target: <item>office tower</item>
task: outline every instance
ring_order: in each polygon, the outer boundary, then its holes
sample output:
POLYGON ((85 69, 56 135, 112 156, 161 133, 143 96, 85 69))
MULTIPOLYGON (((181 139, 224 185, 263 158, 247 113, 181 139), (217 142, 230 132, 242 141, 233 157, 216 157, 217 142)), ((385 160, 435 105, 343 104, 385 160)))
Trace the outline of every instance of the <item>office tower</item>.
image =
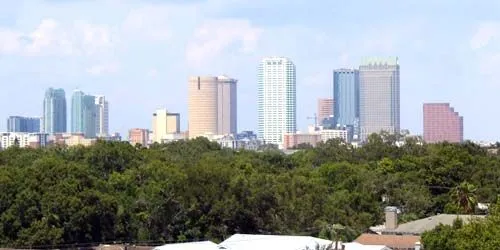
POLYGON ((65 93, 64 89, 58 89, 50 88, 46 90, 43 105, 43 127, 42 131, 49 134, 59 133, 63 133, 67 131, 67 109, 65 93))
POLYGON ((423 106, 423 118, 424 142, 433 143, 446 141, 454 143, 459 143, 463 141, 463 117, 451 107, 449 103, 425 103, 423 106))
POLYGON ((161 143, 163 138, 164 140, 168 134, 175 134, 180 133, 180 113, 170 113, 165 109, 160 109, 153 113, 152 125, 152 129, 153 135, 152 141, 155 142, 161 143))
POLYGON ((132 145, 141 144, 142 146, 146 146, 148 145, 149 137, 149 132, 147 129, 135 128, 134 128, 129 130, 129 134, 128 137, 129 141, 132 145))
POLYGON ((208 134, 237 134, 237 93, 236 86, 237 80, 224 76, 195 76, 188 79, 188 96, 189 100, 188 109, 189 116, 188 121, 189 138, 194 138, 208 134))
POLYGON ((330 98, 322 98, 318 99, 317 122, 319 126, 320 125, 324 124, 325 120, 329 119, 330 117, 334 115, 334 99, 330 98))
POLYGON ((258 137, 268 144, 275 144, 281 147, 283 146, 284 135, 288 133, 296 133, 296 68, 292 61, 284 57, 266 57, 260 63, 258 69, 258 137))
POLYGON ((82 133, 87 138, 92 138, 96 137, 96 112, 95 97, 91 95, 88 95, 83 92, 79 90, 75 90, 72 96, 71 124, 71 133, 82 133))
MULTIPOLYGON (((354 69, 338 69, 333 71, 333 94, 335 101, 334 113, 335 113, 334 123, 336 127, 345 127, 351 129, 354 139, 358 139, 359 135, 359 71, 354 69)), ((350 141, 353 138, 349 138, 350 141)))
POLYGON ((106 96, 100 95, 96 96, 95 95, 96 115, 96 131, 97 135, 104 137, 108 135, 109 135, 109 106, 108 102, 105 97, 106 96))
POLYGON ((389 58, 365 58, 359 68, 359 101, 360 105, 359 110, 359 120, 361 131, 361 140, 364 141, 370 134, 385 131, 391 133, 400 133, 400 68, 397 57, 391 57, 389 58))
POLYGON ((10 116, 7 120, 7 131, 10 132, 19 132, 34 133, 38 133, 40 132, 41 120, 39 117, 32 117, 14 116, 10 116))

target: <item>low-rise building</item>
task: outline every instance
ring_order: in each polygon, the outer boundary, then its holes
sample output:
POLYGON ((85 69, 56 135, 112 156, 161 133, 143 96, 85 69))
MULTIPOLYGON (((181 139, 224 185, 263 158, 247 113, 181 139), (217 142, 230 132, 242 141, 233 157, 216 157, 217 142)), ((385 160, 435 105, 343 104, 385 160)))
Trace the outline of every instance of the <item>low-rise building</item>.
POLYGON ((85 138, 84 134, 82 133, 56 133, 58 134, 51 135, 49 138, 51 144, 61 145, 65 145, 70 147, 75 146, 81 145, 84 146, 90 146, 94 144, 98 140, 94 138, 85 138))
POLYGON ((129 142, 133 145, 139 144, 143 146, 147 146, 149 143, 149 136, 150 132, 148 129, 138 128, 134 128, 129 130, 128 139, 129 142))
POLYGON ((14 132, 6 132, 4 133, 0 133, 0 149, 6 149, 12 146, 16 145, 22 148, 30 147, 33 148, 45 147, 48 143, 48 134, 44 133, 36 133, 14 132))

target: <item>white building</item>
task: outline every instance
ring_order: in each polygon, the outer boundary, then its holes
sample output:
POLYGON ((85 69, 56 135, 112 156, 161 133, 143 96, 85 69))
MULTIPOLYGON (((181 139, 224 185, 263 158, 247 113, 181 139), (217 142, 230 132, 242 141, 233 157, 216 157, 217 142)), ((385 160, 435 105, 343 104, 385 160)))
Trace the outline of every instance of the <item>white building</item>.
POLYGON ((351 135, 350 137, 350 133, 352 132, 346 129, 324 129, 323 126, 309 126, 307 131, 311 134, 319 134, 321 137, 321 141, 325 142, 331 139, 333 139, 338 138, 343 140, 346 142, 350 142, 351 135))
POLYGON ((48 140, 48 134, 42 133, 33 133, 11 132, 5 133, 0 133, 0 149, 6 149, 13 146, 17 144, 20 148, 30 147, 34 147, 34 148, 47 146, 48 140))
POLYGON ((103 95, 97 95, 99 96, 95 96, 96 112, 96 132, 99 138, 100 137, 105 137, 109 135, 109 106, 108 102, 103 95))
POLYGON ((153 114, 152 121, 152 142, 156 142, 160 143, 166 140, 170 140, 170 134, 180 134, 180 113, 172 113, 165 109, 159 109, 153 114))
POLYGON ((276 144, 282 148, 284 134, 296 132, 296 67, 290 59, 283 57, 267 57, 262 60, 258 68, 258 133, 259 139, 263 140, 265 144, 276 144))

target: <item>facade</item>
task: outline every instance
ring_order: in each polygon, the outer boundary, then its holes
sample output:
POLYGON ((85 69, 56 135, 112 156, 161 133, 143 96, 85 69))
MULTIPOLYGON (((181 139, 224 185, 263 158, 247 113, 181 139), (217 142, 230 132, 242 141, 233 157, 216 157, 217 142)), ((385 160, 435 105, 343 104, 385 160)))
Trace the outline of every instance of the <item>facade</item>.
POLYGON ((58 133, 60 134, 55 134, 50 137, 49 139, 52 144, 63 145, 70 147, 79 146, 90 146, 95 144, 97 140, 96 138, 86 138, 84 134, 82 133, 58 133))
POLYGON ((335 114, 333 123, 337 126, 343 127, 345 126, 352 127, 356 139, 359 135, 359 120, 360 104, 359 99, 360 95, 359 82, 359 71, 354 69, 338 69, 333 71, 333 94, 335 102, 334 111, 335 114))
POLYGON ((189 138, 194 138, 208 134, 233 134, 237 132, 237 93, 236 86, 237 80, 224 76, 194 76, 188 78, 188 111, 189 115, 188 120, 189 138))
POLYGON ((400 133, 400 68, 397 57, 391 57, 389 58, 365 58, 359 68, 359 111, 360 137, 363 142, 370 134, 385 131, 391 133, 400 133))
POLYGON ((79 90, 75 90, 72 96, 71 122, 71 133, 82 133, 87 138, 92 138, 96 137, 96 119, 97 115, 95 101, 96 98, 94 96, 85 94, 85 93, 79 90))
POLYGON ((143 146, 147 146, 149 141, 149 131, 146 129, 136 128, 134 128, 129 130, 128 141, 133 145, 139 144, 143 146))
POLYGON ((48 142, 48 134, 42 133, 36 133, 14 132, 9 132, 5 133, 0 133, 0 150, 6 149, 16 145, 22 148, 30 147, 33 148, 45 147, 48 142))
POLYGON ((328 119, 334 115, 334 99, 330 98, 321 98, 318 101, 317 120, 318 121, 316 121, 318 125, 321 125, 325 123, 328 119))
POLYGON ((317 143, 321 141, 321 137, 319 134, 315 133, 288 133, 284 135, 283 149, 292 149, 302 144, 308 144, 314 147, 315 147, 317 143))
POLYGON ((258 69, 258 133, 259 139, 263 140, 265 144, 274 144, 283 147, 284 135, 296 132, 296 67, 290 59, 283 57, 266 57, 260 63, 258 69))
POLYGON ((58 133, 63 133, 67 131, 67 107, 65 93, 64 89, 58 89, 50 88, 46 90, 43 105, 43 126, 42 131, 49 134, 58 133))
POLYGON ((95 96, 96 114, 96 134, 101 137, 105 137, 109 135, 109 104, 104 95, 99 95, 95 96))
POLYGON ((164 109, 160 109, 153 113, 152 123, 152 127, 153 137, 151 141, 161 143, 162 141, 167 135, 180 133, 180 113, 171 113, 164 109))
POLYGON ((40 126, 41 124, 41 119, 38 117, 32 117, 14 116, 10 116, 7 120, 7 132, 20 132, 35 133, 39 133, 41 128, 40 126))
POLYGON ((423 106, 423 121, 424 141, 430 143, 436 143, 445 141, 453 143, 459 143, 463 141, 463 117, 451 107, 449 103, 425 103, 423 106))

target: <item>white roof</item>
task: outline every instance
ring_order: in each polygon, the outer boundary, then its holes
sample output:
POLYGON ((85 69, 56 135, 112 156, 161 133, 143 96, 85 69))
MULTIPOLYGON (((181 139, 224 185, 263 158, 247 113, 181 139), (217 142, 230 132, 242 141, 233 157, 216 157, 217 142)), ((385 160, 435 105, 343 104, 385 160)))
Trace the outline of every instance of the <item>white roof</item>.
POLYGON ((210 241, 204 241, 200 242, 180 243, 172 244, 168 244, 156 247, 152 250, 218 250, 217 244, 214 243, 210 241))
POLYGON ((359 243, 355 242, 350 242, 352 243, 343 243, 344 247, 345 245, 345 250, 390 250, 392 249, 383 245, 363 245, 359 243))
POLYGON ((266 235, 235 234, 226 240, 219 244, 219 249, 236 250, 253 250, 257 249, 262 250, 301 250, 306 249, 307 246, 310 249, 315 249, 318 245, 321 247, 326 246, 332 243, 331 241, 312 237, 308 236, 288 236, 266 235))

